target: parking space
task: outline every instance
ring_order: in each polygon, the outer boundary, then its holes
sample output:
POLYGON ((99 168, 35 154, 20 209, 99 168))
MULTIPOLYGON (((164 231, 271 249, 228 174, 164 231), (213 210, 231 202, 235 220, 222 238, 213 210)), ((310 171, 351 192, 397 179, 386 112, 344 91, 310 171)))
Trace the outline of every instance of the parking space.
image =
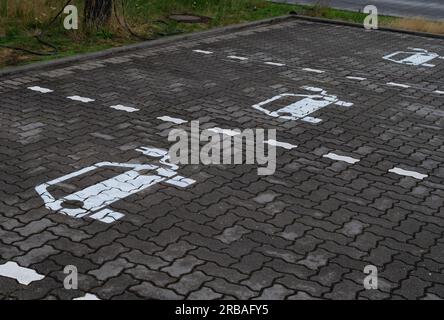
POLYGON ((0 298, 115 299, 121 298, 188 299, 268 298, 277 299, 444 299, 444 182, 444 46, 442 40, 388 32, 368 32, 360 29, 291 19, 279 23, 173 42, 103 58, 45 68, 0 80, 0 298), (235 129, 277 129, 276 141, 267 142, 277 147, 277 169, 273 175, 259 176, 256 165, 171 165, 168 160, 168 136, 172 129, 190 130, 191 121, 199 121, 201 129, 212 129, 224 136, 236 135, 235 129), (75 266, 79 274, 78 290, 64 289, 65 266, 75 266), (364 268, 370 264, 378 269, 378 290, 366 290, 364 268))

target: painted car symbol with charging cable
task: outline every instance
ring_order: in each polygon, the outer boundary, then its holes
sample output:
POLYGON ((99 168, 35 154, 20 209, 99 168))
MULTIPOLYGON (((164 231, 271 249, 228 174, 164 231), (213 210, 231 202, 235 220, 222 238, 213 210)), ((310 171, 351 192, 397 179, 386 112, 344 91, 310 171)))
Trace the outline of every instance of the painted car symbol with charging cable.
POLYGON ((146 189, 156 184, 163 182, 178 187, 184 188, 196 183, 194 180, 178 175, 177 171, 179 167, 169 162, 168 150, 147 147, 143 147, 135 150, 151 157, 160 158, 159 165, 122 163, 106 162, 102 162, 40 185, 34 188, 43 200, 47 209, 59 213, 75 218, 79 218, 88 217, 106 223, 112 223, 122 218, 124 214, 112 210, 108 207, 114 203, 146 189), (88 174, 93 174, 93 172, 102 168, 119 168, 128 169, 128 171, 114 177, 58 199, 48 191, 49 188, 79 177, 88 174), (152 172, 149 175, 145 172, 152 172))

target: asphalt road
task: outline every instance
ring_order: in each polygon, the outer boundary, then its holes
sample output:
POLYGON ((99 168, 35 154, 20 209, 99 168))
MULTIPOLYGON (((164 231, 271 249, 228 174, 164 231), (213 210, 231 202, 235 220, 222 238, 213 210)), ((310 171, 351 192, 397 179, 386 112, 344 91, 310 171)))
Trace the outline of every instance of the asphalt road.
POLYGON ((0 79, 0 299, 70 299, 78 298, 119 299, 230 299, 444 299, 444 65, 442 40, 380 31, 367 32, 360 29, 290 19, 273 25, 263 25, 238 31, 173 42, 101 58, 40 69, 0 79), (167 149, 173 144, 166 139, 172 129, 189 130, 191 120, 199 120, 201 128, 223 129, 225 139, 236 129, 276 129, 277 167, 274 175, 258 176, 258 164, 230 165, 184 164, 175 169, 160 159, 161 151, 149 148, 167 149), (368 265, 378 271, 378 289, 369 290, 363 286, 368 265), (78 289, 66 290, 64 283, 66 267, 79 273, 78 289))
MULTIPOLYGON (((329 0, 328 2, 331 7, 341 9, 356 11, 361 11, 367 5, 375 5, 378 9, 379 13, 383 15, 388 15, 404 17, 421 17, 433 20, 444 20, 444 0, 364 0, 329 0)), ((274 0, 272 1, 286 3, 309 4, 316 4, 319 0, 274 0)))

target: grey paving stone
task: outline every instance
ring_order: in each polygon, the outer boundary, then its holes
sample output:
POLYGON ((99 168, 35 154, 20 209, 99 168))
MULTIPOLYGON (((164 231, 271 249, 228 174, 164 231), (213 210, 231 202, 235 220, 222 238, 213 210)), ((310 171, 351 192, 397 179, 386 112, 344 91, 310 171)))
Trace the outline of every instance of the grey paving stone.
POLYGON ((144 282, 140 284, 132 287, 128 290, 132 291, 146 299, 165 300, 177 300, 183 298, 175 293, 174 291, 167 289, 155 286, 147 282, 144 282))
MULTIPOLYGON (((0 83, 0 262, 14 261, 48 276, 28 288, 19 288, 0 276, 0 298, 47 299, 69 299, 92 292, 105 299, 248 299, 259 298, 282 299, 444 299, 443 278, 444 244, 442 240, 444 187, 443 150, 443 97, 433 90, 442 90, 442 59, 433 59, 434 67, 427 68, 405 65, 382 59, 385 55, 411 47, 437 52, 442 40, 396 33, 358 32, 356 28, 290 19, 282 22, 134 50, 108 57, 68 63, 11 76, 2 76, 0 83), (108 224, 86 217, 76 217, 49 210, 35 187, 102 162, 156 164, 160 162, 135 150, 141 147, 169 148, 168 133, 172 128, 188 128, 189 123, 178 125, 157 119, 166 115, 190 121, 200 119, 201 128, 247 129, 262 128, 277 129, 276 141, 298 145, 290 150, 278 146, 276 172, 269 176, 258 176, 257 165, 180 165, 178 174, 196 181, 192 186, 179 187, 163 181, 110 204, 105 208, 123 214, 121 220, 108 224), (281 94, 306 94, 305 86, 317 86, 354 106, 329 105, 309 115, 322 120, 318 123, 276 118, 251 107, 281 94), (79 265, 80 290, 69 294, 62 288, 63 266, 69 263, 79 265), (364 290, 362 283, 364 266, 376 265, 380 273, 381 290, 364 290), (396 166, 428 175, 422 180, 387 172, 396 166), (330 152, 359 159, 355 164, 324 158, 330 152), (108 108, 118 104, 139 108, 139 112, 129 113, 108 108), (87 104, 66 100, 73 94, 96 100, 87 104), (54 92, 46 94, 28 90, 29 86, 50 87, 54 92), (230 61, 228 54, 244 55, 249 61, 230 61), (192 50, 204 48, 215 53, 206 57, 192 50), (411 88, 389 87, 387 82, 406 84, 411 88), (320 68, 324 73, 306 72, 303 68, 320 68), (355 81, 347 76, 364 76, 366 81, 355 81), (287 66, 266 65, 267 61, 281 62, 287 66)), ((57 200, 127 171, 106 168, 48 188, 57 200)), ((299 100, 290 96, 269 107, 274 109, 299 100)))
POLYGON ((329 257, 332 257, 333 255, 325 251, 323 251, 319 250, 319 251, 308 254, 306 258, 302 260, 298 261, 298 264, 304 265, 309 268, 313 270, 316 270, 325 265, 328 263, 329 257))
POLYGON ((125 260, 121 258, 114 261, 109 261, 102 265, 99 269, 91 271, 88 273, 94 276, 98 279, 102 281, 114 277, 118 275, 124 270, 134 266, 134 264, 130 263, 125 260))
POLYGON ((271 287, 264 289, 262 293, 257 299, 260 300, 282 300, 293 293, 295 292, 291 290, 290 290, 279 284, 276 284, 271 287))
POLYGON ((241 226, 235 226, 225 229, 224 232, 220 235, 215 237, 218 239, 227 244, 229 244, 238 240, 245 234, 251 232, 241 226))
POLYGON ((199 271, 197 271, 183 276, 178 282, 170 285, 171 286, 168 287, 173 289, 180 294, 185 295, 192 291, 200 288, 204 282, 211 280, 212 278, 207 276, 203 273, 199 271))
POLYGON ((196 291, 191 293, 188 297, 189 300, 211 300, 220 299, 222 296, 222 294, 217 293, 210 288, 204 287, 202 287, 202 288, 196 291))
POLYGON ((174 261, 172 265, 169 266, 162 269, 162 271, 168 272, 171 276, 176 277, 178 277, 193 270, 195 267, 204 263, 204 261, 200 260, 193 256, 187 256, 185 257, 174 261))

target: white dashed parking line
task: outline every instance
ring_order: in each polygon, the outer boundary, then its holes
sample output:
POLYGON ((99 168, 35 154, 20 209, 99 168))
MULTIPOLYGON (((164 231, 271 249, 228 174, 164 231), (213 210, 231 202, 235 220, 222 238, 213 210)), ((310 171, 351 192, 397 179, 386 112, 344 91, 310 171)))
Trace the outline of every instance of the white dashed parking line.
MULTIPOLYGON (((346 76, 345 78, 350 80, 359 81, 369 81, 376 82, 379 84, 381 83, 375 79, 369 79, 365 77, 355 76, 346 76)), ((297 67, 297 68, 307 72, 317 73, 318 74, 322 74, 330 71, 321 70, 312 68, 305 68, 297 67)), ((262 63, 267 65, 281 67, 288 65, 284 63, 273 62, 269 61, 266 62, 257 60, 253 62, 262 63)), ((394 82, 389 82, 384 85, 401 88, 411 88, 411 85, 402 84, 394 82)), ((424 88, 415 88, 416 90, 420 90, 425 92, 439 94, 444 96, 444 91, 440 90, 435 90, 435 91, 424 88)), ((235 60, 245 61, 251 59, 243 56, 229 55, 227 58, 235 60)), ((209 55, 215 53, 213 51, 201 50, 197 49, 193 52, 209 55)), ((434 65, 422 64, 424 66, 432 66, 434 65)))
POLYGON ((211 132, 219 133, 230 136, 235 136, 240 134, 240 131, 237 131, 229 129, 224 129, 216 127, 214 128, 208 129, 208 131, 213 131, 211 132))
POLYGON ((350 164, 352 164, 356 163, 360 161, 359 159, 351 158, 353 157, 343 156, 333 153, 329 153, 325 155, 323 155, 323 157, 328 158, 334 160, 346 162, 350 164))
POLYGON ((366 78, 360 77, 348 76, 345 78, 352 80, 363 81, 368 79, 366 78))
POLYGON ((49 93, 54 92, 53 90, 37 86, 32 86, 34 87, 28 87, 28 89, 34 91, 42 93, 49 93))
POLYGON ((388 87, 389 86, 404 88, 410 88, 410 86, 408 85, 398 83, 392 82, 387 83, 388 87))
POLYGON ((285 64, 281 63, 269 62, 265 62, 265 64, 273 66, 285 66, 285 64))
POLYGON ((129 112, 130 113, 139 111, 139 109, 130 107, 128 107, 121 105, 116 105, 114 106, 110 106, 110 108, 121 111, 129 112))
POLYGON ((82 103, 87 103, 95 101, 96 100, 84 97, 82 97, 75 95, 77 96, 70 96, 66 98, 74 101, 75 101, 84 102, 82 103))
POLYGON ((199 53, 200 53, 204 54, 209 55, 214 53, 212 51, 198 50, 193 50, 194 52, 199 53))
POLYGON ((413 171, 405 170, 397 167, 393 167, 395 168, 389 170, 389 172, 394 173, 399 175, 412 177, 417 179, 422 180, 427 177, 429 176, 424 174, 423 174, 413 171))
POLYGON ((274 140, 268 140, 264 142, 266 143, 273 146, 285 148, 285 149, 290 150, 294 148, 297 148, 297 146, 289 143, 281 142, 274 140))
POLYGON ((176 124, 180 124, 187 123, 188 121, 178 118, 171 117, 169 116, 164 116, 160 117, 157 117, 157 119, 167 122, 171 122, 176 124))
POLYGON ((227 58, 236 60, 240 60, 243 61, 248 60, 248 58, 239 56, 235 56, 231 55, 232 56, 228 56, 227 58))
POLYGON ((323 73, 326 71, 316 69, 308 68, 304 68, 301 70, 309 72, 317 73, 321 74, 319 73, 323 73))
POLYGON ((16 262, 8 262, 0 266, 0 276, 11 278, 17 280, 20 284, 27 285, 35 281, 43 280, 45 276, 38 274, 35 270, 19 266, 16 262))

